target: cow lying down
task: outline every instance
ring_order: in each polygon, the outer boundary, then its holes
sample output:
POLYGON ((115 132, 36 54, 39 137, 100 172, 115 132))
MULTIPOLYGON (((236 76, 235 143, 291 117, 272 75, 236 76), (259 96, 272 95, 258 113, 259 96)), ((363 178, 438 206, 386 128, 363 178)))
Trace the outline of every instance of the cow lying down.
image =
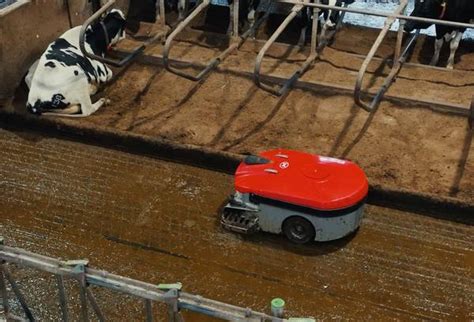
MULTIPOLYGON (((112 76, 112 72, 105 64, 88 58, 83 55, 79 47, 80 25, 67 31, 50 45, 38 61, 31 66, 25 80, 30 90, 28 96, 27 109, 32 113, 37 114, 56 115, 74 117, 82 117, 90 115, 95 112, 105 103, 106 99, 102 98, 92 104, 90 96, 96 93, 99 85, 110 80, 112 76)), ((103 57, 110 46, 115 44, 125 37, 125 21, 123 13, 119 10, 113 9, 99 22, 90 26, 86 31, 85 38, 85 47, 87 51, 103 57)))

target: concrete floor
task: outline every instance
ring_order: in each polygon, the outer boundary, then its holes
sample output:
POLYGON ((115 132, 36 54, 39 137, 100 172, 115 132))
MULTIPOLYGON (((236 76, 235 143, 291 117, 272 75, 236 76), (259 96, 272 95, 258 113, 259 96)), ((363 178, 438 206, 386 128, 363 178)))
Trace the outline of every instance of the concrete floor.
MULTIPOLYGON (((287 302, 288 313, 293 316, 313 316, 321 319, 368 320, 472 320, 474 316, 474 266, 473 227, 435 219, 425 216, 369 206, 358 234, 346 239, 330 243, 297 246, 289 244, 283 237, 268 235, 245 237, 224 231, 219 225, 217 210, 232 190, 232 176, 108 149, 39 136, 33 133, 0 131, 0 235, 5 237, 6 244, 65 259, 89 258, 91 266, 153 283, 182 281, 185 290, 218 300, 259 310, 267 310, 269 301, 276 296, 283 297, 287 302)), ((38 319, 53 319, 58 310, 50 277, 29 271, 13 269, 38 319)), ((141 303, 137 300, 102 294, 98 290, 98 300, 111 320, 136 319, 141 313, 141 303)), ((69 286, 72 311, 79 299, 74 287, 69 286)))

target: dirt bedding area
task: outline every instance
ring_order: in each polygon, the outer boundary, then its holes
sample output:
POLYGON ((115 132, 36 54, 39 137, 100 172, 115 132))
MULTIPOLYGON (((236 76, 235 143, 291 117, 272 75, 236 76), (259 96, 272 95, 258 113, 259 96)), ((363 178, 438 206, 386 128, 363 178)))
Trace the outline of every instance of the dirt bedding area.
MULTIPOLYGON (((366 172, 372 184, 458 198, 470 202, 474 202, 474 150, 472 143, 473 134, 465 117, 434 109, 429 105, 406 104, 394 99, 384 100, 377 112, 369 114, 355 105, 351 94, 323 89, 294 89, 285 97, 276 97, 259 89, 245 73, 252 72, 256 55, 263 44, 258 41, 248 41, 221 64, 222 71, 212 73, 203 81, 196 83, 174 75, 158 65, 135 63, 114 83, 102 92, 112 103, 86 119, 60 120, 69 124, 77 123, 134 132, 173 141, 238 153, 257 153, 262 150, 279 147, 304 150, 315 153, 350 159, 357 162, 366 172)), ((406 66, 401 72, 398 81, 388 90, 388 95, 446 102, 466 107, 470 104, 474 90, 473 54, 462 53, 454 71, 424 68, 417 65, 406 66)), ((356 54, 367 53, 377 32, 348 26, 343 29, 332 45, 324 50, 321 57, 303 77, 303 81, 315 81, 347 87, 354 87, 358 70, 364 59, 356 54)), ((173 46, 172 59, 204 63, 216 54, 216 49, 225 46, 218 38, 190 33, 185 35, 173 46)), ((278 44, 272 48, 264 62, 263 72, 287 77, 303 62, 308 50, 278 44)), ((363 88, 372 92, 379 88, 390 69, 390 59, 395 37, 392 33, 384 43, 377 55, 379 59, 370 64, 363 88)), ((411 59, 415 64, 425 60, 428 38, 419 42, 411 59)), ((158 61, 163 47, 159 45, 147 51, 147 57, 158 61)), ((131 48, 138 43, 124 42, 121 48, 131 48)), ((187 72, 198 72, 187 67, 187 72)))
MULTIPOLYGON (((269 300, 279 295, 287 300, 288 316, 313 316, 319 320, 462 320, 472 320, 474 298, 472 266, 474 255, 472 226, 372 206, 368 206, 360 230, 348 238, 328 243, 315 243, 303 246, 289 244, 282 236, 268 235, 243 236, 227 232, 219 226, 218 209, 232 190, 232 177, 224 174, 112 150, 40 136, 36 133, 0 131, 0 236, 5 237, 6 244, 62 259, 89 259, 91 266, 152 283, 182 282, 185 291, 233 304, 268 312, 269 300)), ((37 320, 57 320, 60 313, 52 276, 18 268, 10 267, 37 320)), ((93 291, 108 321, 143 321, 143 302, 135 298, 122 297, 93 287, 93 291)), ((68 280, 66 284, 71 320, 77 320, 80 306, 77 284, 68 280)), ((165 320, 165 309, 155 305, 157 321, 165 320)), ((199 316, 194 321, 211 321, 205 317, 199 316)))

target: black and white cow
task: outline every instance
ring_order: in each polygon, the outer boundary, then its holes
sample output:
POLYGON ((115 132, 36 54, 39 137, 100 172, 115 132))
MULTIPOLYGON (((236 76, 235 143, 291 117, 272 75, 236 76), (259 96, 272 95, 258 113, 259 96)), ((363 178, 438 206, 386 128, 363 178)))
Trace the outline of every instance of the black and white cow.
MULTIPOLYGON (((225 26, 227 33, 230 34, 233 30, 234 6, 234 0, 211 0, 210 5, 206 13, 206 17, 205 24, 221 28, 225 26), (228 11, 230 15, 226 15, 228 11), (225 18, 229 17, 229 19, 225 18)), ((261 0, 239 0, 239 10, 238 14, 239 26, 239 32, 253 25, 255 21, 255 14, 261 0)))
MULTIPOLYGON (((43 114, 58 115, 74 117, 82 117, 90 115, 99 109, 106 102, 103 98, 92 104, 90 96, 96 93, 99 85, 109 81, 112 76, 112 72, 105 64, 88 58, 83 55, 79 47, 80 25, 67 31, 51 44, 36 63, 31 66, 25 81, 30 89, 28 97, 27 108, 30 112, 38 115, 43 114)), ((86 30, 85 39, 85 47, 87 51, 103 57, 109 48, 125 37, 124 29, 125 21, 122 11, 113 9, 99 22, 92 25, 86 30)))
MULTIPOLYGON (((332 10, 320 9, 320 18, 322 18, 321 35, 324 39, 328 30, 333 30, 335 29, 340 16, 341 12, 336 10, 332 10)), ((303 9, 301 19, 301 31, 300 38, 298 44, 303 46, 306 42, 307 36, 310 32, 312 25, 312 15, 313 7, 307 7, 303 9)), ((348 5, 355 2, 355 0, 320 0, 319 4, 328 5, 342 7, 344 3, 348 5)))
MULTIPOLYGON (((239 0, 239 28, 242 29, 247 25, 252 26, 255 22, 255 17, 257 9, 260 3, 260 0, 239 0)), ((233 12, 233 0, 228 1, 231 13, 230 17, 232 17, 234 13, 233 12)), ((230 21, 229 24, 228 33, 231 29, 232 21, 230 21)))
MULTIPOLYGON (((467 23, 474 18, 474 0, 415 0, 415 7, 410 16, 413 16, 444 20, 467 23)), ((440 51, 445 41, 450 43, 451 52, 448 61, 447 68, 453 69, 455 53, 464 32, 466 28, 459 28, 440 25, 436 25, 436 33, 435 50, 430 64, 435 65, 438 63, 440 51)), ((407 21, 404 28, 405 32, 410 32, 416 29, 423 29, 427 28, 432 24, 412 21, 407 21)))

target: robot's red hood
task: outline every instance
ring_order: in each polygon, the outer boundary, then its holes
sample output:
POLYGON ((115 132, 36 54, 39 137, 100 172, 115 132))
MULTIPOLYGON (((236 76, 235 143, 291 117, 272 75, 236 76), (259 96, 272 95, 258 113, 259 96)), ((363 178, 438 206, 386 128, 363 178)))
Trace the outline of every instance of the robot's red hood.
POLYGON ((320 210, 336 210, 351 207, 363 200, 368 194, 368 183, 364 172, 354 163, 349 161, 326 157, 290 150, 279 149, 263 152, 258 157, 254 156, 247 157, 239 166, 235 174, 235 190, 244 193, 248 193, 297 205, 304 206, 320 210))

